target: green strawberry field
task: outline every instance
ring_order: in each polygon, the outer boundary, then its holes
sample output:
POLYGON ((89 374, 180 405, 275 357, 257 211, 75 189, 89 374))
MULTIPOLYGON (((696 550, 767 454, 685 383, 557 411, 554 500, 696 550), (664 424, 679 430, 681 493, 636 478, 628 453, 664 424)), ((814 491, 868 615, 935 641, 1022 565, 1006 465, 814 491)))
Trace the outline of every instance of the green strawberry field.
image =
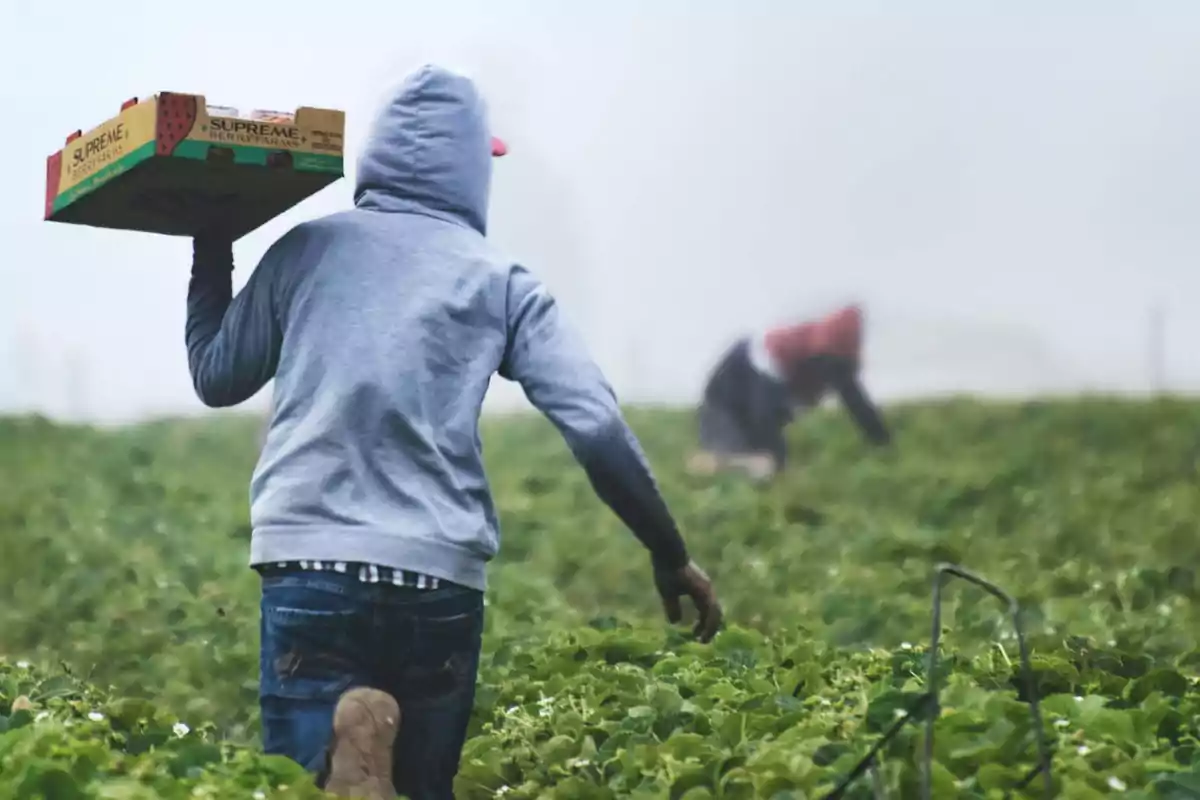
MULTIPOLYGON (((712 644, 700 645, 662 616, 644 550, 599 501, 552 427, 538 417, 494 417, 484 424, 485 454, 503 525, 501 553, 491 569, 486 640, 475 717, 456 789, 459 798, 820 798, 831 794, 887 730, 900 726, 842 797, 919 798, 925 774, 935 798, 1046 797, 1029 700, 1037 697, 1054 797, 1200 798, 1200 402, 1095 400, 992 404, 963 400, 891 406, 896 445, 885 453, 867 448, 841 412, 823 411, 794 425, 792 468, 771 485, 689 477, 681 467, 692 442, 693 418, 683 411, 629 411, 696 560, 714 577, 728 622, 712 644), (1021 650, 1005 605, 973 584, 947 579, 942 592, 937 706, 927 702, 935 567, 955 563, 992 581, 1017 599, 1030 650, 1032 689, 1022 680, 1021 650), (924 770, 924 719, 935 717, 931 768, 924 770)), ((209 418, 104 430, 23 418, 0 419, 0 798, 304 798, 321 796, 298 767, 257 749, 258 593, 249 558, 248 482, 258 449, 258 419, 222 413, 209 418)))

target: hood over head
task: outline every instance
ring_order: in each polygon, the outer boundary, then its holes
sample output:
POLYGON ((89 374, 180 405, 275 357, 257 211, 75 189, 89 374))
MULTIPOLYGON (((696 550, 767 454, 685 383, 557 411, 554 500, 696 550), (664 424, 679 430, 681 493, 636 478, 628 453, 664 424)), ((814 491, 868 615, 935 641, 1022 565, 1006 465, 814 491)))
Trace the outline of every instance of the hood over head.
POLYGON ((817 320, 773 329, 767 332, 765 339, 766 348, 782 367, 790 368, 816 356, 832 356, 857 365, 861 356, 862 332, 862 311, 858 305, 849 305, 817 320))
POLYGON ((359 162, 354 200, 357 207, 374 211, 419 213, 463 224, 485 235, 493 156, 505 155, 506 147, 489 133, 486 105, 473 81, 441 67, 427 64, 408 76, 375 118, 359 162))
POLYGON ((804 405, 815 405, 829 388, 829 365, 834 363, 833 369, 857 372, 861 365, 862 329, 862 311, 858 305, 849 305, 817 320, 773 329, 766 333, 763 341, 767 351, 783 373, 793 396, 804 405))

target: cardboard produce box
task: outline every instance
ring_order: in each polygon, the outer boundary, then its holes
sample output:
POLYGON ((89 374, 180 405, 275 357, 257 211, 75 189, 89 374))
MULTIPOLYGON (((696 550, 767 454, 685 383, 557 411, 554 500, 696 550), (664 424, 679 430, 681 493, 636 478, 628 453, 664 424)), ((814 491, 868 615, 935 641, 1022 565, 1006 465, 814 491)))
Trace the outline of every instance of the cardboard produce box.
POLYGON ((119 115, 85 133, 78 130, 68 138, 65 148, 47 158, 45 220, 190 237, 219 208, 221 215, 234 221, 233 235, 241 237, 343 176, 344 111, 302 107, 294 113, 256 112, 246 119, 232 109, 206 105, 204 96, 164 92, 139 102, 136 98, 124 103, 119 115))

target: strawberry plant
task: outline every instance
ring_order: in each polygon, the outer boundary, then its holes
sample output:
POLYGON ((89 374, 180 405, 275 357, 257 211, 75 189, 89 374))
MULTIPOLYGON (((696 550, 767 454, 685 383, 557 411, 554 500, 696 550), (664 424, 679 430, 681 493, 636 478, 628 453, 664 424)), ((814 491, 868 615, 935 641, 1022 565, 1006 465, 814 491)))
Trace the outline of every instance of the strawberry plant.
MULTIPOLYGON (((771 486, 689 477, 681 467, 694 433, 689 414, 634 409, 629 412, 693 551, 717 583, 731 624, 708 646, 662 620, 643 550, 598 501, 553 429, 537 417, 496 418, 484 424, 485 455, 502 522, 502 553, 492 568, 478 698, 456 792, 462 798, 816 798, 826 796, 901 717, 918 716, 879 748, 877 768, 850 784, 844 797, 919 797, 926 716, 935 708, 931 786, 933 797, 1042 797, 1040 778, 1014 789, 1039 762, 1027 694, 1036 694, 1057 797, 1196 797, 1200 792, 1200 621, 1198 617, 1200 402, 1141 403, 1097 399, 996 405, 959 400, 891 407, 897 446, 883 455, 865 451, 847 420, 821 412, 792 430, 795 466, 771 486), (936 707, 917 702, 929 688, 933 569, 941 562, 959 563, 997 583, 1018 601, 1029 646, 1032 689, 1022 678, 1020 653, 1006 609, 977 586, 955 581, 942 588, 936 707)), ((320 797, 295 764, 260 753, 257 737, 258 598, 256 577, 248 568, 247 482, 257 454, 256 419, 227 415, 103 430, 14 417, 0 422, 0 798, 320 797)))

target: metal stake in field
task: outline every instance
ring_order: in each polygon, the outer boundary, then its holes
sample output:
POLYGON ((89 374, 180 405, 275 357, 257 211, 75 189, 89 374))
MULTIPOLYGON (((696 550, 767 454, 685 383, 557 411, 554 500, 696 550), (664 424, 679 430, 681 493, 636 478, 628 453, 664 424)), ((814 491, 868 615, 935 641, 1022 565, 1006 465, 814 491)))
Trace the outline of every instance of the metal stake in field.
POLYGON ((905 724, 924 711, 926 719, 921 778, 921 799, 932 799, 932 776, 935 723, 939 712, 939 696, 938 665, 941 628, 941 608, 942 590, 946 577, 957 577, 978 586, 1005 604, 1012 621, 1020 652, 1022 678, 1031 711, 1031 719, 1038 751, 1038 762, 1013 789, 1018 789, 1026 785, 1041 773, 1046 798, 1054 797, 1051 767, 1051 756, 1042 723, 1035 681, 1020 616, 1019 604, 1013 597, 996 585, 961 566, 944 563, 935 568, 933 592, 932 633, 928 664, 927 689, 906 710, 906 714, 895 722, 825 798, 831 800, 841 798, 857 778, 870 771, 873 779, 873 793, 878 800, 884 797, 884 791, 876 771, 878 753, 888 741, 898 734, 905 724))

